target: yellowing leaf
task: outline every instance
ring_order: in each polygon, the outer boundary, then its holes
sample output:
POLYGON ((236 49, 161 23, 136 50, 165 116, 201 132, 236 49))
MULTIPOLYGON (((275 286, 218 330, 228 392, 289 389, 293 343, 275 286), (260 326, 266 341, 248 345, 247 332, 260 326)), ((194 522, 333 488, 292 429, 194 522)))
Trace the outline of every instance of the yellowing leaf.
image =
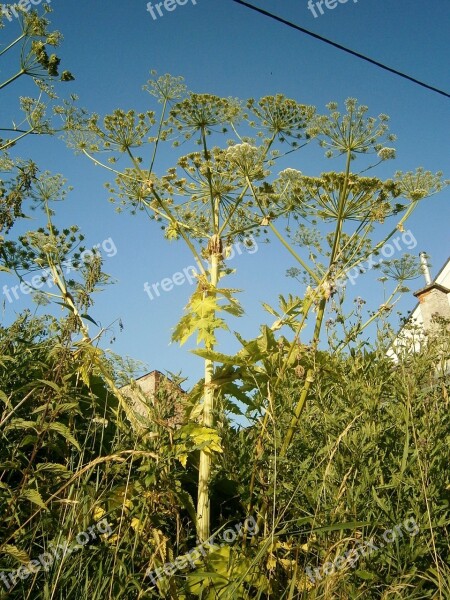
POLYGON ((135 532, 136 531, 138 533, 142 532, 142 531, 144 527, 143 523, 137 518, 133 518, 131 521, 131 526, 135 532))
POLYGON ((2 552, 10 556, 19 562, 23 564, 29 563, 30 558, 26 551, 20 549, 13 545, 6 544, 2 546, 2 552))
POLYGON ((97 505, 94 509, 94 511, 93 516, 95 521, 98 521, 102 519, 106 513, 104 509, 102 507, 98 506, 97 505))
POLYGON ((190 308, 195 312, 201 316, 206 314, 211 313, 217 309, 217 299, 213 296, 203 296, 205 297, 193 299, 190 303, 190 308))

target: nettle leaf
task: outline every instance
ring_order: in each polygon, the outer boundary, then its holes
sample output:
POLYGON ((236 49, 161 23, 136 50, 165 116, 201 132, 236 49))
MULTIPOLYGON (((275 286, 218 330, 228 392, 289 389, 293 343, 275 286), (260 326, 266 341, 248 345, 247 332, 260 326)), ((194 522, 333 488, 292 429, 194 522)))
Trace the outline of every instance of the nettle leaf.
POLYGON ((54 422, 48 425, 48 431, 54 431, 61 435, 64 439, 73 445, 77 450, 81 451, 80 445, 74 437, 67 426, 61 423, 54 422))
POLYGON ((67 402, 65 403, 57 404, 56 409, 59 414, 63 413, 70 412, 68 413, 76 412, 81 415, 78 402, 67 402))
POLYGON ((90 381, 91 369, 89 365, 85 363, 79 367, 79 373, 83 382, 86 386, 90 386, 90 381))
POLYGON ((21 498, 29 501, 36 505, 45 510, 48 510, 44 502, 40 493, 36 490, 28 489, 29 490, 25 490, 21 495, 21 498))
POLYGON ((362 570, 358 569, 355 573, 356 576, 362 579, 370 581, 377 579, 377 577, 375 574, 365 570, 362 570))
POLYGON ((186 509, 190 517, 195 524, 196 521, 196 510, 194 502, 191 495, 187 492, 181 489, 177 490, 177 496, 180 501, 181 505, 186 509))
MULTIPOLYGON (((56 404, 55 411, 61 414, 65 412, 71 412, 75 409, 79 414, 79 404, 76 402, 68 402, 66 403, 56 404)), ((30 413, 33 414, 37 414, 48 411, 47 405, 40 405, 30 413)))
POLYGON ((35 468, 34 474, 43 473, 41 474, 48 473, 53 473, 61 475, 59 476, 69 475, 72 473, 66 468, 68 467, 58 463, 41 463, 35 468))
POLYGON ((16 418, 11 420, 9 424, 7 425, 6 430, 21 430, 33 429, 38 432, 38 423, 34 421, 28 421, 24 419, 20 418, 16 418))
POLYGON ((18 447, 22 448, 26 446, 29 446, 34 444, 38 441, 39 437, 37 435, 33 435, 29 434, 31 435, 27 435, 19 442, 18 447))
POLYGON ((64 392, 63 391, 55 382, 51 381, 38 379, 38 382, 50 387, 55 390, 58 394, 62 394, 64 392))
POLYGON ((16 460, 17 461, 9 460, 5 460, 7 461, 0 462, 0 469, 19 469, 21 466, 20 462, 16 460))
POLYGON ((186 468, 187 464, 188 454, 187 454, 185 445, 181 445, 183 446, 177 446, 175 447, 176 453, 176 457, 184 468, 186 468))

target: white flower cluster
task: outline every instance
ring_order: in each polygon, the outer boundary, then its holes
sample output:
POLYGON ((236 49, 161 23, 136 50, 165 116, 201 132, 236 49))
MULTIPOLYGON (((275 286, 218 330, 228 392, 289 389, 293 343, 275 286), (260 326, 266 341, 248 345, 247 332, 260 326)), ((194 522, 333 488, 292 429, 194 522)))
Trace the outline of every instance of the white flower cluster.
POLYGON ((262 153, 260 148, 246 143, 238 144, 229 147, 224 153, 224 157, 235 167, 240 176, 244 178, 249 178, 250 180, 261 179, 265 176, 262 153))
POLYGON ((378 152, 378 155, 381 160, 387 160, 394 159, 396 155, 396 150, 393 148, 383 147, 385 148, 381 148, 378 152))

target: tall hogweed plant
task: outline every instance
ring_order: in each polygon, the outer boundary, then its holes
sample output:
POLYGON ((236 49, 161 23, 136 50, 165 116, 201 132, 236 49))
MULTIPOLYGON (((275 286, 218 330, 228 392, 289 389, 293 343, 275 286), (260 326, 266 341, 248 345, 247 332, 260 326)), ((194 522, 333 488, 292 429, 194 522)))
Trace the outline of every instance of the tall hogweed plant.
MULTIPOLYGON (((144 88, 161 107, 141 113, 119 109, 101 118, 69 105, 59 108, 68 133, 68 144, 112 174, 108 186, 119 211, 125 208, 161 223, 166 240, 182 240, 198 265, 198 283, 172 336, 182 345, 194 335, 197 348, 193 351, 204 360, 204 377, 191 393, 189 435, 200 440, 196 525, 198 538, 204 542, 211 534, 211 500, 210 487, 214 458, 223 451, 217 425, 223 408, 239 411, 237 400, 247 405, 249 415, 256 416, 260 433, 249 461, 254 467, 248 490, 248 511, 257 511, 259 524, 266 532, 274 525, 267 520, 269 502, 274 502, 276 491, 273 478, 264 494, 255 496, 256 466, 282 383, 290 376, 302 381, 286 410, 290 416, 276 450, 278 461, 287 458, 314 384, 325 317, 330 306, 339 307, 346 272, 361 265, 371 253, 377 253, 392 236, 404 230, 405 223, 421 201, 443 189, 441 173, 434 174, 421 168, 413 172, 395 172, 388 180, 366 174, 368 170, 395 157, 394 136, 388 132, 388 116, 370 117, 366 107, 349 98, 342 112, 336 103, 329 103, 326 114, 280 94, 246 101, 187 91, 181 78, 153 75, 144 88), (307 284, 305 293, 280 297, 279 307, 265 307, 276 318, 271 326, 264 325, 259 336, 253 340, 238 339, 243 348, 233 357, 220 352, 217 331, 228 328, 227 315, 242 316, 236 290, 221 284, 230 271, 224 262, 234 241, 267 234, 278 240, 291 256, 307 284), (325 149, 327 158, 341 161, 340 169, 309 177, 300 171, 302 148, 317 143, 325 149), (167 143, 173 147, 173 165, 165 171, 160 167, 167 143), (390 220, 392 229, 381 239, 377 238, 376 226, 390 220)), ((377 316, 391 309, 406 280, 414 276, 410 257, 395 262, 390 270, 397 282, 393 293, 366 322, 359 320, 337 343, 340 351, 350 344, 377 316)))

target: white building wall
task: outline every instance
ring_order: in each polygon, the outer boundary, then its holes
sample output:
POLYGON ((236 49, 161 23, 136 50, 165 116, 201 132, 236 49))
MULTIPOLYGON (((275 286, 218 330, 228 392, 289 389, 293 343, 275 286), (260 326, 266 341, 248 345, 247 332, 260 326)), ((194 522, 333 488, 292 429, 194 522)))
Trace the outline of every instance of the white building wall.
MULTIPOLYGON (((418 303, 409 316, 408 323, 411 325, 416 325, 414 329, 408 326, 404 326, 399 332, 396 338, 386 354, 397 361, 399 350, 403 347, 416 350, 419 350, 424 338, 422 334, 423 328, 423 320, 420 303, 418 303)), ((450 257, 433 282, 450 289, 450 257)), ((447 299, 450 306, 450 294, 448 294, 447 299)), ((424 287, 426 285, 424 281, 424 287)))

